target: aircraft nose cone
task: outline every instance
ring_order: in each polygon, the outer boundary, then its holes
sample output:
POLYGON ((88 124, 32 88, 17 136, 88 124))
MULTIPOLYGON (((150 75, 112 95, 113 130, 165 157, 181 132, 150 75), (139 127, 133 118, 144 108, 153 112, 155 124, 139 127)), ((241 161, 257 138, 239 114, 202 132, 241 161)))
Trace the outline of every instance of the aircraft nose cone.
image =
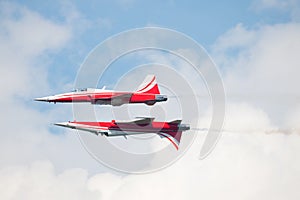
POLYGON ((36 98, 33 100, 38 101, 48 101, 48 97, 43 97, 39 98, 36 98))
POLYGON ((66 122, 62 122, 58 123, 54 123, 54 125, 58 126, 67 127, 68 125, 68 123, 66 122))
POLYGON ((37 98, 33 99, 36 101, 40 101, 51 102, 49 101, 53 100, 53 96, 48 96, 46 97, 37 98))

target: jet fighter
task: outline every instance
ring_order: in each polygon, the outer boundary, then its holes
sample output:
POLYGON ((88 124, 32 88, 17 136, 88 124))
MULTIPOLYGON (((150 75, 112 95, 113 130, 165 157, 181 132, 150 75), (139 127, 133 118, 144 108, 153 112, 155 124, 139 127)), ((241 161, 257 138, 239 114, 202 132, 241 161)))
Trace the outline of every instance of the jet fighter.
POLYGON ((57 103, 66 103, 85 102, 89 102, 92 104, 119 106, 124 104, 133 103, 144 103, 148 105, 153 105, 157 102, 167 101, 167 95, 161 95, 154 75, 148 75, 143 82, 138 88, 135 92, 117 91, 110 90, 106 90, 104 86, 102 89, 91 88, 77 89, 71 92, 56 95, 44 97, 34 99, 37 101, 41 101, 57 103))
POLYGON ((167 138, 174 146, 178 151, 180 140, 181 140, 182 132, 190 129, 190 126, 187 124, 181 124, 181 120, 176 120, 168 122, 162 122, 154 121, 154 118, 148 117, 139 117, 134 120, 130 121, 119 121, 113 120, 109 122, 85 122, 81 121, 81 122, 76 121, 70 122, 55 123, 55 125, 69 128, 91 132, 97 135, 104 135, 108 137, 119 136, 124 136, 125 138, 129 135, 143 134, 152 133, 158 134, 159 136, 167 138))

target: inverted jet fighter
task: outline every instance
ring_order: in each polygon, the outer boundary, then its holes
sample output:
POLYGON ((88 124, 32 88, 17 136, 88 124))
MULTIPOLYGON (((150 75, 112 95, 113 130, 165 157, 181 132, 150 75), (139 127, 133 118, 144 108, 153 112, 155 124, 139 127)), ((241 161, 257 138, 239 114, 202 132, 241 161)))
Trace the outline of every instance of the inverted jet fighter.
POLYGON ((77 89, 68 93, 59 94, 57 95, 44 97, 34 99, 37 101, 41 101, 57 103, 85 102, 89 102, 92 104, 108 105, 119 106, 124 104, 133 103, 144 103, 148 105, 154 105, 156 102, 167 101, 167 95, 161 95, 154 75, 148 75, 143 82, 135 92, 116 91, 110 90, 106 90, 104 86, 102 89, 91 88, 77 89))
POLYGON ((154 118, 143 117, 139 117, 132 121, 117 121, 113 120, 110 122, 76 122, 78 121, 68 122, 56 123, 55 125, 69 128, 91 132, 97 135, 104 135, 108 137, 117 136, 123 136, 126 138, 127 135, 131 135, 153 133, 158 134, 159 136, 167 138, 175 147, 178 151, 178 149, 182 134, 182 132, 190 129, 190 126, 186 124, 181 124, 181 120, 176 120, 168 122, 162 122, 154 121, 154 118))

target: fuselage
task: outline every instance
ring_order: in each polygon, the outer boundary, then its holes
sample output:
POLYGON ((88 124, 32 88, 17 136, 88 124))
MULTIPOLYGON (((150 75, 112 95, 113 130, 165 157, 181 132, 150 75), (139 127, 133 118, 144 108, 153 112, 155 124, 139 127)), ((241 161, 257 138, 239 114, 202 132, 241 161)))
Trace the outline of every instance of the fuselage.
POLYGON ((115 106, 124 104, 129 103, 144 103, 150 105, 152 105, 158 102, 167 100, 167 97, 164 95, 148 93, 129 92, 121 91, 116 91, 99 89, 87 88, 88 89, 75 90, 77 91, 50 96, 39 98, 34 99, 38 101, 43 101, 57 103, 68 103, 89 102, 93 104, 104 104, 115 105, 115 106))
POLYGON ((68 127, 72 127, 73 126, 74 128, 79 127, 91 128, 95 128, 99 127, 99 130, 105 128, 110 131, 134 132, 149 133, 170 132, 185 131, 190 129, 189 125, 184 124, 180 124, 167 122, 154 122, 147 124, 138 124, 134 122, 116 122, 113 120, 110 122, 67 122, 68 127))
POLYGON ((162 137, 166 138, 174 145, 176 149, 178 149, 182 133, 182 132, 190 129, 190 126, 186 124, 181 124, 181 120, 177 120, 169 122, 161 122, 153 121, 154 118, 142 118, 127 122, 122 122, 113 120, 110 122, 76 122, 78 121, 68 122, 57 123, 54 125, 85 131, 91 132, 97 135, 104 135, 109 137, 116 136, 123 136, 141 134, 154 133, 162 137))

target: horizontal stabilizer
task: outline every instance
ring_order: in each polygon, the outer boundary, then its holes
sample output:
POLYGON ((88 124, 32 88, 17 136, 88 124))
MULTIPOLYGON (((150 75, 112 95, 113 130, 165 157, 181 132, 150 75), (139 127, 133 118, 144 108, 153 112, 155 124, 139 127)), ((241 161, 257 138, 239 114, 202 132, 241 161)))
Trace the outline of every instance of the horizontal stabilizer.
POLYGON ((171 124, 179 124, 183 121, 181 120, 174 120, 169 122, 171 124))

